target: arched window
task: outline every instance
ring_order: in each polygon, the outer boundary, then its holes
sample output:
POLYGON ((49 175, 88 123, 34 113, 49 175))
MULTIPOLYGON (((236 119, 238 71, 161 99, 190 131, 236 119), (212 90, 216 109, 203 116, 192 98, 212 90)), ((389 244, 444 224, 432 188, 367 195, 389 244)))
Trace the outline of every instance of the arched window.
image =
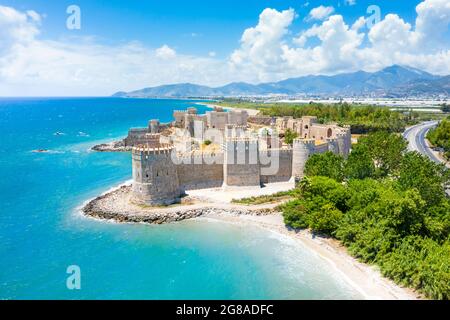
POLYGON ((327 136, 329 139, 332 135, 332 130, 330 127, 327 132, 327 136))

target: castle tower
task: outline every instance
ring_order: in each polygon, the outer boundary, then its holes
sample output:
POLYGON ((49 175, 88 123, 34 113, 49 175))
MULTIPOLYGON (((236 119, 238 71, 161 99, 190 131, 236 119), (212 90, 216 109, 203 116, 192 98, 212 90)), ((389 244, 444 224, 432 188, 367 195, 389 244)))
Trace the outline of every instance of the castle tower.
POLYGON ((306 162, 311 155, 315 152, 315 143, 314 139, 295 139, 293 143, 292 176, 295 179, 300 179, 304 177, 304 170, 306 162))
POLYGON ((149 123, 148 128, 149 126, 149 132, 153 134, 159 133, 160 129, 160 121, 156 119, 152 119, 154 120, 150 120, 149 123))
POLYGON ((224 181, 223 188, 249 186, 261 186, 260 174, 259 147, 258 140, 253 138, 229 138, 225 140, 223 147, 224 153, 224 181))
POLYGON ((349 153, 348 136, 349 135, 345 132, 339 132, 338 134, 337 132, 336 138, 338 146, 339 154, 343 156, 343 157, 347 157, 349 153))
POLYGON ((133 194, 132 198, 134 202, 147 205, 166 205, 174 203, 178 201, 180 197, 180 190, 176 168, 171 158, 172 146, 164 146, 153 148, 145 146, 140 146, 132 148, 132 158, 133 184, 132 188, 133 194))

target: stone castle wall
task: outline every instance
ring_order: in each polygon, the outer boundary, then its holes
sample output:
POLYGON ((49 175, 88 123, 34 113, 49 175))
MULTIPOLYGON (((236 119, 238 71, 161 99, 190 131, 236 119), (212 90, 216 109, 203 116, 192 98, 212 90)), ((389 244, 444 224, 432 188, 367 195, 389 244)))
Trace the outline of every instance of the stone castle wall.
POLYGON ((179 158, 179 161, 183 163, 176 165, 177 173, 180 186, 183 191, 200 189, 221 187, 223 184, 223 179, 224 175, 223 170, 223 154, 219 154, 214 156, 208 155, 188 156, 179 158))
POLYGON ((128 135, 123 141, 126 147, 130 147, 140 145, 147 145, 151 147, 156 147, 159 143, 160 138, 160 134, 154 133, 150 133, 148 128, 134 128, 129 130, 128 135))
POLYGON ((256 139, 240 138, 230 138, 225 141, 224 146, 224 187, 261 186, 258 142, 256 139))
POLYGON ((261 183, 265 184, 268 183, 281 182, 285 182, 289 181, 292 177, 292 159, 293 153, 292 149, 280 149, 276 150, 271 150, 267 152, 261 152, 260 155, 261 162, 263 161, 263 157, 267 156, 270 159, 271 156, 278 157, 278 170, 274 173, 265 174, 266 169, 271 172, 270 168, 273 163, 263 164, 260 165, 261 171, 261 183))

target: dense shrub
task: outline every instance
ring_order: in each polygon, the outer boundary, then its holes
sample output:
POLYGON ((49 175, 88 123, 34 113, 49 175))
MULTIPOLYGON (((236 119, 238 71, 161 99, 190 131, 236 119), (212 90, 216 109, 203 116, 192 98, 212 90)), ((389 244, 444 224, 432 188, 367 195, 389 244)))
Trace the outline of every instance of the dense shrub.
POLYGON ((306 164, 307 177, 298 184, 298 193, 296 199, 282 206, 285 223, 294 228, 309 228, 313 231, 337 238, 347 247, 350 253, 362 261, 379 265, 382 273, 399 283, 416 289, 433 299, 450 299, 450 201, 445 195, 444 186, 449 180, 449 173, 444 167, 436 164, 420 154, 405 151, 405 144, 398 135, 382 132, 378 132, 361 139, 346 161, 327 154, 312 156, 306 164))

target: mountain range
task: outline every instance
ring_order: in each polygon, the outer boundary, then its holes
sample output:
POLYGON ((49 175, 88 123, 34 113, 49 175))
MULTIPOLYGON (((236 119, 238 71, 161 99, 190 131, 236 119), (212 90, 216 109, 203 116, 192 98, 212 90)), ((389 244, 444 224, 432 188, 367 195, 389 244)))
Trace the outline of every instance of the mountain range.
POLYGON ((252 96, 287 95, 293 96, 297 95, 334 96, 357 96, 398 98, 416 96, 428 97, 433 96, 450 96, 450 76, 439 76, 411 67, 394 65, 375 72, 369 72, 361 71, 330 76, 320 75, 313 75, 287 79, 278 82, 264 83, 255 85, 242 82, 236 82, 220 87, 211 87, 187 83, 164 85, 146 88, 129 92, 117 92, 112 96, 116 97, 145 98, 170 98, 193 97, 229 97, 252 96))

